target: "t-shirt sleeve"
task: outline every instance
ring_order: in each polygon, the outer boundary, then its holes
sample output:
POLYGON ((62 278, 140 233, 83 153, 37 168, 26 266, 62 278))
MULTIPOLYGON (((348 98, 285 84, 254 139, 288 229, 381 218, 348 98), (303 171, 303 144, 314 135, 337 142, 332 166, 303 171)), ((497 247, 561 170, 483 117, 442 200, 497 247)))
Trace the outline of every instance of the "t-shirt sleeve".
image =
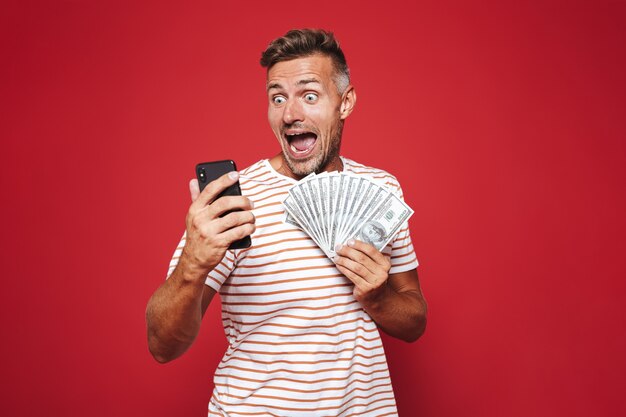
MULTIPOLYGON (((391 242, 383 249, 383 253, 390 256, 391 264, 390 274, 398 273, 408 271, 417 268, 419 264, 414 250, 410 234, 409 226, 407 220, 401 227, 391 242)), ((385 185, 394 191, 400 198, 404 200, 402 190, 396 178, 392 176, 385 185)))
MULTIPOLYGON (((228 250, 222 260, 213 270, 209 272, 205 280, 205 284, 209 286, 218 292, 223 284, 231 273, 235 266, 235 260, 234 251, 228 250)), ((186 241, 186 233, 184 233, 176 249, 170 262, 166 280, 172 274, 178 264, 182 251, 186 241)))
POLYGON ((419 264, 412 243, 409 229, 408 222, 405 222, 390 245, 388 245, 383 252, 390 255, 391 265, 390 274, 408 271, 417 268, 419 264))

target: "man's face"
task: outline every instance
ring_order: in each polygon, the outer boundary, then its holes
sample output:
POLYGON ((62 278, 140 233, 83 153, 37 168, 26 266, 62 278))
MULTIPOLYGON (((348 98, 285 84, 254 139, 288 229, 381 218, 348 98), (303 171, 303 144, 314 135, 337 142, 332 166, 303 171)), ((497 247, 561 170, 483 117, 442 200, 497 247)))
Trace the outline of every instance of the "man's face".
POLYGON ((350 85, 342 96, 338 93, 334 80, 334 71, 331 58, 320 55, 310 56, 277 63, 270 68, 267 75, 267 92, 269 101, 268 116, 270 126, 280 143, 285 161, 293 177, 300 177, 327 169, 336 169, 340 166, 339 153, 343 121, 351 113, 354 94, 350 85))

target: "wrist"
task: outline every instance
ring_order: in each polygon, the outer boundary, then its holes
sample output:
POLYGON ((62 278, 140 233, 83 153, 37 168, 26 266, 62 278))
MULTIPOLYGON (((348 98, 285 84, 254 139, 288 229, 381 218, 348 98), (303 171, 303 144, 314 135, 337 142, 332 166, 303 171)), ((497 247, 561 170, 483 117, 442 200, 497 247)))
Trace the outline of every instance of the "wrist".
POLYGON ((360 301, 360 302, 365 310, 370 314, 375 313, 383 309, 389 297, 393 291, 385 282, 383 285, 374 291, 369 293, 366 298, 360 301))
POLYGON ((206 277, 211 270, 205 266, 201 265, 193 256, 189 255, 185 248, 184 248, 181 254, 177 267, 180 271, 180 275, 183 281, 193 283, 204 283, 206 277))

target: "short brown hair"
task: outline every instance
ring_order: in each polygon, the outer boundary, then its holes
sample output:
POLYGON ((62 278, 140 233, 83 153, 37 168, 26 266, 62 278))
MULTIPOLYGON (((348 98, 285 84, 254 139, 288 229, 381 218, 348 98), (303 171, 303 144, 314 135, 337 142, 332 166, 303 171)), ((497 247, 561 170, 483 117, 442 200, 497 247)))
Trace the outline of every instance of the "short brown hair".
POLYGON ((344 54, 339 45, 332 32, 319 29, 295 29, 289 31, 283 36, 273 40, 262 54, 260 61, 261 66, 269 69, 278 62, 286 61, 318 54, 324 55, 331 58, 336 73, 335 82, 340 93, 342 93, 349 84, 350 80, 350 74, 344 54))

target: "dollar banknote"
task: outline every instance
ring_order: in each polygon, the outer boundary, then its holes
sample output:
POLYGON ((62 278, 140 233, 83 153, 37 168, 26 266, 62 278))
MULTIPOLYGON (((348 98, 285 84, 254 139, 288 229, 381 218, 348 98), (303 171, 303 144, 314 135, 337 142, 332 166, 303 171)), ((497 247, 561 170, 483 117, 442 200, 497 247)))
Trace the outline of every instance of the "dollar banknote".
POLYGON ((414 212, 395 191, 367 176, 341 172, 327 172, 317 175, 313 173, 301 180, 292 187, 283 203, 286 214, 284 222, 306 232, 328 257, 332 259, 335 255, 335 244, 344 244, 350 239, 357 239, 370 244, 382 251, 392 240, 414 212))

